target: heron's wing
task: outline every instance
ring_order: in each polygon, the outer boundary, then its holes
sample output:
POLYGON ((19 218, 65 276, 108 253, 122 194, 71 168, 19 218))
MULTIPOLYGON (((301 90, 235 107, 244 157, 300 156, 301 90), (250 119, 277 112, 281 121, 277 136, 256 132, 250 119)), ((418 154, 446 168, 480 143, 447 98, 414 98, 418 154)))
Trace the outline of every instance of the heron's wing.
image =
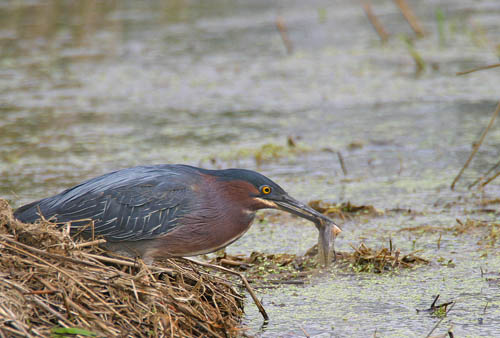
MULTIPOLYGON (((185 213, 187 190, 183 187, 162 187, 146 184, 124 187, 103 192, 100 196, 93 196, 93 198, 83 197, 70 206, 57 213, 57 220, 64 222, 81 219, 94 219, 93 230, 89 227, 83 232, 88 235, 93 231, 95 235, 102 235, 109 241, 127 241, 155 238, 167 233, 177 226, 179 217, 185 213)), ((81 222, 72 227, 74 231, 78 231, 78 227, 89 222, 81 222)))
POLYGON ((72 233, 82 230, 83 235, 90 236, 93 232, 95 236, 102 235, 109 241, 131 241, 155 238, 166 234, 178 225, 178 219, 189 209, 191 189, 173 172, 155 172, 155 176, 150 172, 134 175, 118 171, 83 183, 60 194, 50 198, 33 203, 16 211, 16 217, 23 221, 34 221, 22 216, 30 214, 40 213, 46 218, 52 218, 59 222, 71 222, 72 233), (93 227, 88 226, 89 222, 77 220, 93 219, 93 227))

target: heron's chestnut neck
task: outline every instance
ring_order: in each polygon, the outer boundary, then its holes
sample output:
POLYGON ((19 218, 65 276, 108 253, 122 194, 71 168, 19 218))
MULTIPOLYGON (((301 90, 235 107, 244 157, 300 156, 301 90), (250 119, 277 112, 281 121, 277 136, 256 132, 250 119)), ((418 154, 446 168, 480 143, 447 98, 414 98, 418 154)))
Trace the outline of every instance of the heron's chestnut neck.
POLYGON ((226 208, 230 208, 234 211, 238 211, 246 213, 254 213, 258 210, 270 207, 269 203, 262 199, 257 197, 259 193, 258 189, 251 183, 241 180, 233 180, 229 181, 218 181, 220 195, 219 196, 224 202, 226 204, 226 208))

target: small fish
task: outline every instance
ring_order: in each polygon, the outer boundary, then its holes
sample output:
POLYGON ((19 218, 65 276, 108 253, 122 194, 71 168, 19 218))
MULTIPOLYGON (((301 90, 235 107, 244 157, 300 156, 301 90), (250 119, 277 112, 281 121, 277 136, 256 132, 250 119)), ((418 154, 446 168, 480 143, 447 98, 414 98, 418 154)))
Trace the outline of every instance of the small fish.
POLYGON ((327 266, 331 263, 332 259, 332 254, 334 251, 334 241, 336 237, 342 230, 332 221, 328 219, 318 218, 315 223, 317 228, 319 232, 318 241, 318 256, 319 260, 322 265, 327 266))

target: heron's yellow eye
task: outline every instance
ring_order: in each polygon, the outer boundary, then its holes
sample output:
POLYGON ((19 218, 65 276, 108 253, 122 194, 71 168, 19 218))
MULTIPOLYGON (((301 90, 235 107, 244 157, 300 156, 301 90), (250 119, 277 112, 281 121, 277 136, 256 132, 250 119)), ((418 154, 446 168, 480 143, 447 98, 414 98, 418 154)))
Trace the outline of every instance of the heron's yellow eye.
POLYGON ((271 193, 271 189, 272 191, 271 187, 267 186, 263 186, 262 188, 261 186, 261 191, 262 193, 267 195, 267 194, 271 193))

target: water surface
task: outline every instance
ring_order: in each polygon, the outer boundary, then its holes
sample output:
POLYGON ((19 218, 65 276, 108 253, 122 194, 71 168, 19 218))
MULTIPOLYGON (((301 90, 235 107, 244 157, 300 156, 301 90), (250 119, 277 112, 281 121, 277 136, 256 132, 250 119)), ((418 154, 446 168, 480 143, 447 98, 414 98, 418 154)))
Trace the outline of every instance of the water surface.
MULTIPOLYGON (((438 234, 398 232, 400 228, 425 224, 448 227, 468 218, 498 221, 498 211, 483 212, 479 201, 500 196, 500 182, 491 182, 483 192, 469 191, 464 187, 499 160, 500 129, 494 126, 455 192, 448 188, 493 112, 498 98, 499 73, 496 69, 456 78, 455 72, 498 61, 500 7, 496 1, 423 1, 410 3, 430 35, 413 43, 428 65, 419 75, 402 36, 413 34, 391 1, 373 1, 374 9, 393 36, 387 45, 381 45, 358 3, 345 1, 175 1, 140 2, 62 1, 10 1, 0 4, 0 194, 16 206, 53 194, 83 180, 118 168, 157 163, 184 163, 212 168, 236 166, 256 169, 273 178, 298 199, 372 204, 379 209, 407 208, 418 211, 418 215, 392 214, 359 222, 346 222, 336 247, 346 251, 363 241, 376 248, 387 244, 389 236, 402 251, 422 250, 420 254, 433 262, 430 266, 388 275, 355 274, 331 268, 304 286, 288 286, 260 292, 272 321, 262 329, 258 312, 249 300, 245 321, 250 333, 265 337, 303 337, 303 330, 315 337, 373 336, 375 329, 378 337, 424 337, 438 319, 427 314, 416 314, 415 308, 427 308, 436 294, 458 303, 437 331, 443 332, 452 325, 456 336, 492 336, 499 333, 499 283, 486 280, 499 278, 500 262, 497 243, 492 248, 477 243, 484 234, 442 234, 440 249, 436 245, 438 234), (295 51, 288 56, 275 26, 278 15, 284 19, 295 51), (440 41, 436 19, 437 5, 445 12, 444 41, 440 41), (344 176, 335 152, 342 151, 348 173, 344 176), (275 150, 274 158, 254 159, 270 148, 275 150), (286 138, 294 138, 298 147, 289 149, 286 138), (440 263, 452 259, 455 267, 440 263)), ((248 254, 252 251, 303 253, 317 241, 314 227, 304 221, 284 217, 282 222, 257 224, 227 251, 248 254)))

